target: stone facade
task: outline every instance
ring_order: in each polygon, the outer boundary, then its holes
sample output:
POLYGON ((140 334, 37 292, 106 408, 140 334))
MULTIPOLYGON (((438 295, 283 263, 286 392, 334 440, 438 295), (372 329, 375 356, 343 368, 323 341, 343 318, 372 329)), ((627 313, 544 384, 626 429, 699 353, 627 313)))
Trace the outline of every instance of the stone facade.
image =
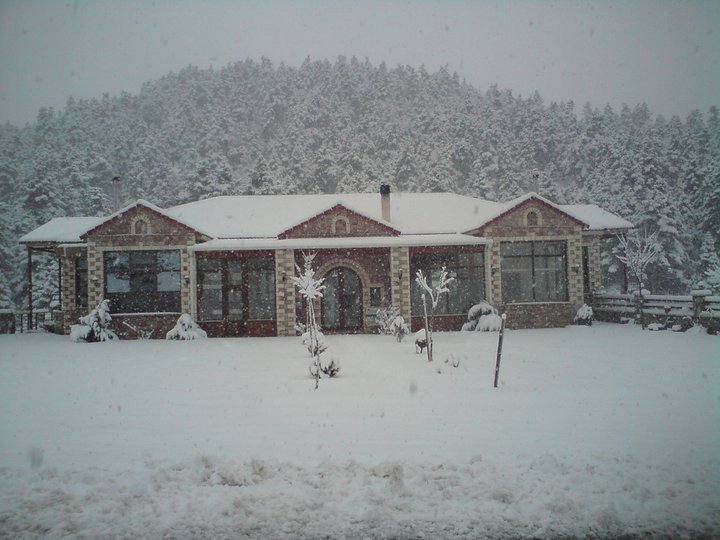
POLYGON ((399 248, 392 248, 390 259, 391 263, 390 267, 391 283, 391 304, 399 308, 401 316, 407 321, 411 321, 411 297, 410 284, 413 278, 410 274, 409 249, 405 247, 399 248))
POLYGON ((563 326, 571 323, 574 315, 583 302, 583 268, 582 264, 583 224, 577 220, 540 201, 530 200, 501 216, 477 232, 494 240, 490 251, 490 262, 491 284, 489 300, 503 312, 508 314, 507 324, 509 328, 521 328, 555 326, 563 326), (566 302, 504 304, 502 296, 502 267, 501 246, 503 242, 519 242, 522 241, 566 241, 566 269, 568 298, 566 302))
POLYGON ((296 320, 296 293, 294 284, 291 278, 295 275, 295 257, 294 250, 275 250, 275 257, 276 308, 277 332, 277 336, 292 336, 296 334, 295 326, 296 320))
POLYGON ((391 236, 398 235, 399 231, 366 217, 340 205, 338 205, 280 234, 278 238, 316 238, 346 236, 360 237, 371 236, 391 236))

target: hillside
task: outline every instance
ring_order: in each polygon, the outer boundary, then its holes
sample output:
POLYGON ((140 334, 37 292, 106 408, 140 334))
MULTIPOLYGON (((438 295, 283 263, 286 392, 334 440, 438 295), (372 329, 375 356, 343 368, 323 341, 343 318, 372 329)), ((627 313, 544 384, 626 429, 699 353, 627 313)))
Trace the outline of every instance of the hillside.
MULTIPOLYGON (((524 98, 494 86, 483 92, 444 70, 434 73, 404 65, 393 68, 341 57, 335 62, 307 60, 301 67, 274 66, 267 60, 238 62, 216 70, 191 67, 145 84, 139 93, 88 100, 69 100, 64 110, 40 109, 35 123, 20 127, 7 124, 0 128, 0 304, 25 305, 25 254, 17 244, 19 236, 56 215, 99 215, 109 210, 109 184, 113 175, 123 177, 125 200, 143 197, 163 207, 215 195, 251 193, 318 193, 374 191, 381 182, 389 182, 396 191, 448 191, 501 201, 532 189, 560 203, 597 203, 649 230, 659 230, 663 256, 651 271, 649 284, 654 293, 683 290, 695 285, 716 262, 720 246, 720 129, 717 109, 668 119, 653 114, 646 105, 599 110, 587 105, 578 111, 572 102, 545 104, 538 94, 524 98)), ((54 291, 38 289, 38 305, 48 304, 54 291)), ((37 274, 54 271, 54 262, 39 260, 37 274)))

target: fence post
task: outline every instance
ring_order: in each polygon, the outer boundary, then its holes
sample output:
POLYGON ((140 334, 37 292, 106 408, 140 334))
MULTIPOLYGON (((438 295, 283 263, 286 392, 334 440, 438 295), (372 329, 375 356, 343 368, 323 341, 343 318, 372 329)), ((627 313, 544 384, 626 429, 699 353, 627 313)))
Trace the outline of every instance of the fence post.
POLYGON ((693 317, 697 323, 700 318, 701 314, 705 309, 706 302, 704 298, 711 295, 711 291, 707 290, 692 290, 691 292, 693 308, 693 317))
POLYGON ((506 314, 502 314, 501 319, 501 326, 498 339, 498 346, 497 351, 495 372, 494 379, 494 388, 498 388, 498 382, 502 349, 504 330, 505 328, 506 314))

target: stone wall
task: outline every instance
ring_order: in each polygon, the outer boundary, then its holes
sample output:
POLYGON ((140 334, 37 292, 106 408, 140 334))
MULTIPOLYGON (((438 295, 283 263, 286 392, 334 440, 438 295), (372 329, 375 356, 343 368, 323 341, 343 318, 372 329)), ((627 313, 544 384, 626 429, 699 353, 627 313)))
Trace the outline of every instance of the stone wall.
POLYGON ((275 250, 275 257, 276 308, 277 335, 282 336, 292 336, 296 334, 295 328, 296 318, 296 294, 295 287, 291 278, 295 275, 295 257, 294 250, 275 250))
POLYGON ((387 226, 339 205, 298 225, 279 235, 279 238, 308 238, 353 236, 352 237, 397 235, 398 232, 387 226))
POLYGON ((521 328, 559 326, 570 324, 577 310, 583 303, 583 281, 582 266, 583 224, 571 217, 540 201, 529 200, 483 228, 481 232, 485 236, 493 239, 490 264, 491 274, 490 301, 508 315, 508 328, 521 328), (566 270, 568 295, 568 302, 548 303, 502 304, 502 271, 501 246, 503 242, 518 242, 520 241, 566 241, 567 266, 566 270))

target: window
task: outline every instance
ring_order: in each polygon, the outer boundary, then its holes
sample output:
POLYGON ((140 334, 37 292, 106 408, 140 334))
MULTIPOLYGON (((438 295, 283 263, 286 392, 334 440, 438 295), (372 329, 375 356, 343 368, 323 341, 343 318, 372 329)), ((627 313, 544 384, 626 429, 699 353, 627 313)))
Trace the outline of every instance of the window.
POLYGON ((250 257, 238 259, 219 259, 202 257, 197 259, 197 294, 198 316, 200 321, 213 321, 274 320, 276 315, 275 296, 275 272, 274 259, 270 257, 250 257))
POLYGON ((334 231, 336 235, 347 235, 349 231, 348 230, 348 221, 343 218, 338 218, 334 223, 334 231))
POLYGON ((420 287, 415 281, 417 270, 421 269, 428 279, 429 284, 437 282, 442 267, 446 266, 449 275, 457 279, 449 285, 450 292, 441 296, 438 306, 435 310, 435 314, 466 314, 471 306, 485 298, 483 252, 449 252, 445 253, 418 254, 411 257, 411 284, 412 298, 411 309, 413 317, 423 315, 422 292, 420 287))
POLYGON ((168 312, 180 312, 180 251, 119 251, 105 253, 105 298, 109 300, 112 311, 118 313, 168 312))
POLYGON ((503 242, 500 248, 502 260, 502 271, 501 278, 503 303, 554 302, 564 302, 568 300, 567 282, 566 241, 529 241, 527 242, 503 242))
POLYGON ((539 219, 538 215, 535 211, 531 211, 527 213, 526 218, 526 223, 528 227, 537 227, 539 223, 539 219))
POLYGON ((77 257, 75 260, 75 303, 77 308, 87 308, 88 304, 88 279, 87 258, 83 257, 77 257))
POLYGON ((148 232, 148 225, 146 221, 143 220, 139 220, 134 223, 134 233, 137 234, 147 234, 148 232))
POLYGON ((254 258, 247 260, 248 274, 248 318, 252 320, 265 320, 274 319, 276 310, 275 301, 275 281, 274 260, 270 258, 254 258))
POLYGON ((382 289, 379 287, 370 287, 369 291, 370 295, 370 306, 375 307, 380 307, 382 304, 382 289))

